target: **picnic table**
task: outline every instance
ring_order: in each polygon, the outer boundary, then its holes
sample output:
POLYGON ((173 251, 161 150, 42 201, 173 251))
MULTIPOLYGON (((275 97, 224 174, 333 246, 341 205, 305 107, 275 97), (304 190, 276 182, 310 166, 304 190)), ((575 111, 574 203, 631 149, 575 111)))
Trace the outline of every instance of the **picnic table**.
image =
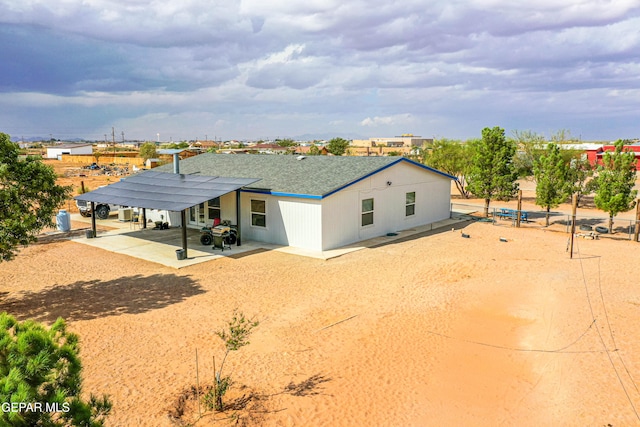
MULTIPOLYGON (((517 210, 504 208, 501 208, 499 212, 496 213, 497 217, 501 219, 505 219, 516 220, 517 218, 517 210)), ((525 222, 528 221, 528 213, 525 211, 520 211, 520 220, 525 222)))

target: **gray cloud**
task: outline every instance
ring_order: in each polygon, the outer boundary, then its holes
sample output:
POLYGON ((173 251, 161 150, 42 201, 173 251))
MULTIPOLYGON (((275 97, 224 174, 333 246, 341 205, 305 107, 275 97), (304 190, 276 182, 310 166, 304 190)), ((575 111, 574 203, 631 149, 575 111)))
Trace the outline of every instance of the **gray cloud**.
POLYGON ((0 46, 7 59, 0 64, 2 123, 14 123, 4 132, 26 133, 55 107, 57 119, 68 112, 69 132, 81 129, 100 135, 100 127, 127 126, 135 132, 155 134, 151 127, 174 126, 176 134, 187 134, 200 128, 206 132, 234 132, 236 138, 292 133, 285 128, 294 126, 284 117, 296 116, 300 133, 330 130, 373 135, 407 132, 463 137, 477 134, 484 125, 501 125, 507 128, 539 127, 543 133, 564 119, 563 128, 579 127, 594 138, 631 136, 616 133, 639 131, 627 111, 638 111, 637 77, 640 66, 640 5, 638 1, 570 0, 561 3, 549 0, 520 5, 504 0, 403 1, 398 3, 379 0, 309 0, 304 2, 243 0, 234 2, 191 0, 182 1, 104 0, 73 2, 58 0, 0 0, 0 46), (33 118, 31 122, 11 113, 9 102, 16 103, 33 118), (619 127, 595 127, 609 120, 619 127), (36 99, 46 105, 29 105, 36 99))

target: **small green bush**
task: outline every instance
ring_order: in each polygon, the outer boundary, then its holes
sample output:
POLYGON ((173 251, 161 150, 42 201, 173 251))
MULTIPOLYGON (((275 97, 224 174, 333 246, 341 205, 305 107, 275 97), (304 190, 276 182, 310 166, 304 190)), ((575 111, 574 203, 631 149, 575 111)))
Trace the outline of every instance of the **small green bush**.
POLYGON ((74 426, 101 427, 113 406, 105 394, 101 399, 91 395, 88 402, 81 399, 82 386, 81 374, 82 366, 79 358, 78 335, 67 332, 64 320, 60 317, 49 329, 32 320, 20 322, 6 313, 0 313, 0 403, 2 407, 0 414, 0 426, 38 426, 59 427, 74 426))
POLYGON ((248 338, 254 328, 258 326, 260 322, 247 319, 244 314, 234 311, 232 318, 227 324, 227 328, 216 332, 216 335, 221 338, 224 342, 226 350, 219 370, 215 372, 215 378, 214 387, 203 397, 205 406, 209 409, 214 409, 219 412, 224 410, 223 396, 225 395, 232 383, 230 376, 223 376, 223 372, 224 364, 229 353, 249 344, 248 338))

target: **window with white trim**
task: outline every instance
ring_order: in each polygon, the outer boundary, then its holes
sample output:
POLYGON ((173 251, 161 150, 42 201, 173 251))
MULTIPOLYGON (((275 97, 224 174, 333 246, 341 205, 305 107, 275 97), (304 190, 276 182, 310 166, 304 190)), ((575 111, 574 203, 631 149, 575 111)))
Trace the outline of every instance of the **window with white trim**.
POLYGON ((214 219, 220 219, 221 217, 221 210, 220 197, 215 197, 217 198, 211 199, 207 202, 208 208, 208 218, 209 220, 214 219))
POLYGON ((413 216, 415 213, 415 192, 408 192, 407 194, 406 192, 405 211, 405 216, 413 216))
POLYGON ((366 226, 374 224, 374 198, 364 199, 361 202, 361 226, 366 226))
POLYGON ((261 227, 266 227, 266 201, 264 200, 251 199, 251 222, 252 226, 261 227))

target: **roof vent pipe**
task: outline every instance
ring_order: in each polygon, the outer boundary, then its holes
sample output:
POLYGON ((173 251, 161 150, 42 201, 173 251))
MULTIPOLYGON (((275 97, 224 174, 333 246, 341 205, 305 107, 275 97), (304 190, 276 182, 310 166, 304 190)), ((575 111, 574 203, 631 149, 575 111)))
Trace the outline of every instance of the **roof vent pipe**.
POLYGON ((175 174, 179 174, 179 153, 174 153, 173 156, 173 166, 174 172, 175 174))

